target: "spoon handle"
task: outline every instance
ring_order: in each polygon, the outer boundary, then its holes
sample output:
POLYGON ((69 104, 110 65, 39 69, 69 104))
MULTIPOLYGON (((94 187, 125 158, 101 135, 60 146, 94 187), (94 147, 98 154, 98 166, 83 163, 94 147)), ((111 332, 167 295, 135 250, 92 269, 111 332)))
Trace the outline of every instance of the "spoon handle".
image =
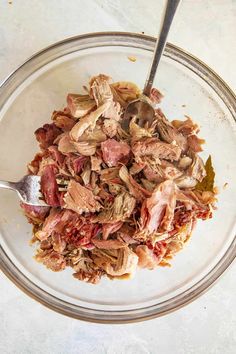
POLYGON ((163 21, 160 32, 160 34, 157 39, 153 56, 152 62, 148 76, 143 90, 143 94, 147 96, 149 96, 153 83, 158 65, 160 61, 166 42, 167 38, 172 22, 173 19, 178 6, 181 0, 167 0, 165 13, 163 21))

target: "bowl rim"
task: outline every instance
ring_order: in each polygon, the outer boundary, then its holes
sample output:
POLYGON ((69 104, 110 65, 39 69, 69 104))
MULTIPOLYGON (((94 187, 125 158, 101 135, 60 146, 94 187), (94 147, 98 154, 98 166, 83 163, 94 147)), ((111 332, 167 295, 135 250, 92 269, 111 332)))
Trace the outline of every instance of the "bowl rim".
MULTIPOLYGON (((233 262, 236 256, 236 238, 235 236, 225 253, 213 268, 200 280, 182 293, 158 304, 163 306, 160 310, 156 309, 157 304, 139 309, 117 311, 97 310, 71 304, 58 298, 42 289, 25 276, 13 263, 0 245, 0 268, 7 277, 19 288, 29 296, 52 310, 67 316, 90 322, 103 323, 132 323, 159 317, 174 311, 190 303, 208 290, 222 275, 225 271, 233 262), (171 301, 171 305, 167 303, 171 301)), ((135 42, 145 42, 149 47, 150 52, 154 46, 156 40, 154 37, 130 32, 94 32, 67 38, 61 41, 55 43, 37 52, 4 79, 0 86, 0 110, 7 100, 16 89, 9 89, 10 85, 14 82, 15 76, 26 69, 31 63, 42 57, 49 52, 74 42, 98 39, 102 39, 107 40, 112 38, 113 42, 106 46, 117 45, 122 45, 125 41, 132 40, 135 47, 135 42)), ((224 102, 236 122, 236 95, 220 76, 207 65, 193 55, 175 45, 168 43, 166 47, 164 55, 184 65, 194 72, 210 86, 224 102), (195 70, 193 70, 193 62, 195 65, 195 70), (185 63, 181 62, 184 58, 185 63)), ((93 47, 98 47, 97 43, 94 43, 93 47)), ((105 46, 102 41, 100 46, 105 46)))

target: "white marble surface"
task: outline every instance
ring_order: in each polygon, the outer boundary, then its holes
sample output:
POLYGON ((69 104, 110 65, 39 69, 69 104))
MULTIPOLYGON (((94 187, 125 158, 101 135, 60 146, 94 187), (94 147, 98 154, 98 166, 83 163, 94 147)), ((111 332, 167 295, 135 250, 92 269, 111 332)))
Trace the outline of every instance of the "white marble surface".
MULTIPOLYGON (((143 323, 116 326, 91 324, 74 320, 52 312, 32 300, 22 293, 0 273, 0 353, 33 354, 37 353, 52 354, 76 353, 83 354, 92 353, 123 354, 155 353, 174 354, 206 354, 230 354, 236 352, 236 314, 235 297, 236 293, 235 280, 236 270, 234 265, 213 288, 195 302, 180 310, 167 316, 143 323)), ((155 35, 164 0, 21 0, 12 0, 12 5, 6 0, 0 0, 0 81, 33 53, 54 42, 70 36, 87 32, 113 30, 143 32, 155 35)), ((219 73, 234 90, 236 89, 235 65, 236 53, 236 0, 184 0, 170 34, 170 42, 178 45, 199 57, 219 73)))

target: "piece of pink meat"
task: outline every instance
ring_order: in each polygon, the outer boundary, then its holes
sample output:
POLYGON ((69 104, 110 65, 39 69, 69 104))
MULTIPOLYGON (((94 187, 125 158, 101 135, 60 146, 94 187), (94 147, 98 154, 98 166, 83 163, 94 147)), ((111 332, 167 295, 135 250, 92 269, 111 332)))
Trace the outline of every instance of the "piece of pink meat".
POLYGON ((65 157, 58 149, 59 148, 55 145, 51 145, 48 149, 50 155, 55 162, 56 162, 58 166, 62 167, 63 165, 63 164, 65 157))
POLYGON ((103 159, 106 164, 110 167, 116 166, 120 163, 124 163, 125 164, 128 162, 130 154, 130 149, 129 145, 125 142, 121 141, 119 142, 114 139, 109 139, 101 143, 101 147, 103 159))
POLYGON ((44 221, 44 220, 46 216, 49 211, 49 207, 40 206, 36 206, 30 205, 24 203, 20 203, 22 209, 23 209, 26 216, 28 218, 30 222, 40 221, 44 221))
POLYGON ((46 165, 43 171, 41 179, 41 191, 47 204, 51 206, 60 206, 59 195, 58 184, 57 186, 55 171, 55 166, 53 165, 46 165))
POLYGON ((102 225, 102 236, 104 240, 107 240, 110 234, 114 233, 120 229, 123 224, 123 222, 121 221, 117 221, 117 222, 105 224, 102 225))

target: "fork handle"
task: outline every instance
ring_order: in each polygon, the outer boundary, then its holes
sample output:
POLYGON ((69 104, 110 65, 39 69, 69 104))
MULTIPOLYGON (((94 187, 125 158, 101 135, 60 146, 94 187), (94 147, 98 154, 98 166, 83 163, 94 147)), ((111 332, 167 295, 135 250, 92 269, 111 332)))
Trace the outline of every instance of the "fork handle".
POLYGON ((17 190, 16 187, 16 183, 12 182, 4 181, 0 180, 0 188, 6 189, 10 189, 15 191, 17 190))

